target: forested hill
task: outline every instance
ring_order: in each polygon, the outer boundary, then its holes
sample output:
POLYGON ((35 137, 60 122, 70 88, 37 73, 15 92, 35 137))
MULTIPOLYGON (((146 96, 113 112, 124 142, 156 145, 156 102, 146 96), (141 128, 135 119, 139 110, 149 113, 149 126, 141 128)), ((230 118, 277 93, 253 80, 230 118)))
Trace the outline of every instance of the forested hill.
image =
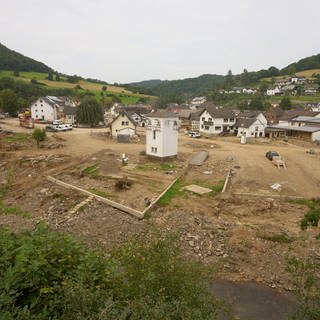
POLYGON ((53 72, 53 70, 49 67, 43 63, 37 61, 12 50, 0 43, 0 70, 24 71, 31 72, 37 72, 44 73, 53 72))
POLYGON ((298 72, 307 70, 320 69, 320 53, 300 60, 298 62, 292 63, 282 69, 272 66, 267 69, 263 69, 258 71, 250 71, 244 70, 244 72, 240 74, 232 76, 233 81, 230 83, 230 75, 232 75, 230 70, 228 76, 207 74, 196 78, 191 78, 179 80, 166 81, 156 80, 149 80, 131 83, 123 85, 131 90, 152 95, 162 96, 167 95, 201 95, 213 90, 221 88, 227 88, 231 85, 236 86, 256 86, 261 79, 281 76, 292 75, 298 72))
POLYGON ((158 96, 169 95, 189 95, 187 94, 199 95, 212 90, 218 85, 223 83, 225 77, 221 75, 213 75, 207 74, 194 78, 190 78, 179 80, 167 80, 163 81, 159 80, 155 80, 145 81, 122 85, 131 90, 138 91, 141 93, 150 94, 158 96))

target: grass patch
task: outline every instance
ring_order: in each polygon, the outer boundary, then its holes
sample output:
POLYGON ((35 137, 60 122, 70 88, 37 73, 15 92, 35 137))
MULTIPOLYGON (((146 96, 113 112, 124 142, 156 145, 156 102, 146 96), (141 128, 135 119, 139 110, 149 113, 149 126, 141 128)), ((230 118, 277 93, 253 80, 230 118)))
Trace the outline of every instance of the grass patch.
POLYGON ((161 170, 167 170, 174 169, 176 166, 172 164, 162 163, 160 165, 161 170))
POLYGON ((83 173, 94 177, 97 177, 99 172, 99 168, 98 164, 95 164, 86 168, 82 171, 83 173))
POLYGON ((182 183, 180 179, 178 179, 164 195, 159 199, 157 203, 164 206, 169 205, 172 199, 176 196, 180 196, 184 194, 184 192, 179 190, 182 188, 182 183))
POLYGON ((88 189, 88 191, 94 194, 105 198, 113 196, 108 193, 104 191, 93 188, 89 188, 91 189, 88 189))
POLYGON ((216 195, 222 191, 224 186, 224 182, 220 182, 216 185, 215 185, 208 187, 213 191, 209 194, 214 196, 216 195))
POLYGON ((30 217, 31 215, 31 213, 22 209, 21 208, 17 206, 11 207, 6 206, 3 202, 4 201, 0 200, 0 215, 15 215, 25 217, 30 217))
POLYGON ((283 232, 278 234, 268 235, 265 234, 259 237, 263 238, 262 239, 274 242, 281 243, 289 243, 293 242, 294 239, 293 238, 288 236, 286 233, 283 232))
POLYGON ((29 212, 22 210, 19 206, 9 207, 4 204, 4 198, 10 190, 11 187, 13 183, 13 170, 9 169, 7 173, 6 180, 3 186, 1 186, 0 191, 0 215, 16 215, 26 217, 30 217, 31 215, 29 212))
POLYGON ((6 136, 2 138, 2 141, 9 143, 21 142, 25 142, 30 140, 31 139, 31 135, 30 134, 22 133, 15 133, 12 135, 6 136))

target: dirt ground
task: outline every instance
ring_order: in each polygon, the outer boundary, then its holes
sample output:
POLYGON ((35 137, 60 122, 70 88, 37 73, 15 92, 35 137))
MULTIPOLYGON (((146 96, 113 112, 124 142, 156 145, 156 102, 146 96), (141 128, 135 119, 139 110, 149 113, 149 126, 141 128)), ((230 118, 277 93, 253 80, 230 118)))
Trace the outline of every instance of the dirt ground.
MULTIPOLYGON (((242 146, 236 137, 223 137, 208 139, 192 139, 181 133, 179 137, 179 155, 177 159, 164 163, 148 159, 144 154, 145 147, 142 129, 140 142, 128 144, 120 144, 104 137, 105 129, 76 129, 71 132, 49 134, 42 148, 38 149, 32 140, 11 146, 2 140, 0 147, 0 184, 4 185, 9 172, 13 172, 13 183, 4 201, 6 206, 20 208, 29 214, 14 214, 0 215, 0 225, 8 225, 16 231, 33 228, 39 221, 45 220, 52 228, 74 234, 91 245, 103 245, 107 250, 135 236, 150 237, 156 232, 178 234, 186 257, 219 266, 215 277, 231 280, 253 280, 280 289, 291 290, 285 268, 287 256, 293 256, 320 258, 320 248, 315 236, 320 230, 316 228, 301 232, 299 222, 308 209, 289 200, 296 197, 311 198, 320 196, 320 148, 307 143, 256 140, 242 146), (177 177, 184 173, 180 185, 196 184, 216 190, 201 196, 183 191, 178 191, 167 206, 155 205, 142 221, 96 200, 89 199, 86 203, 87 196, 76 191, 58 186, 47 180, 46 176, 53 176, 63 181, 96 193, 136 209, 141 210, 177 177), (189 167, 188 162, 194 152, 204 149, 210 153, 207 160, 201 167, 189 167), (268 150, 278 151, 286 161, 287 169, 278 169, 264 156, 268 150), (231 181, 226 193, 220 194, 221 188, 230 169, 232 169, 231 181), (114 183, 122 179, 130 181, 128 188, 117 190, 114 183), (123 166, 120 159, 123 152, 129 157, 128 165, 123 166), (280 191, 271 190, 270 186, 278 182, 282 187, 280 191), (273 240, 283 234, 288 241, 284 242, 273 240), (315 150, 314 156, 306 153, 310 147, 315 150), (79 211, 71 213, 79 205, 79 211)), ((1 129, 29 133, 28 129, 19 127, 16 118, 0 122, 1 129)))

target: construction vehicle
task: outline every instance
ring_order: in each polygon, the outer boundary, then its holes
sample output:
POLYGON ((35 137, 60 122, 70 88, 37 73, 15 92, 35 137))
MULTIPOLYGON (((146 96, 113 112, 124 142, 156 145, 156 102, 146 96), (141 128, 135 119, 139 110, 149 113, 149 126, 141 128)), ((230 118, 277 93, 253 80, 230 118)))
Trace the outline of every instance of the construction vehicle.
POLYGON ((29 128, 33 129, 34 127, 34 122, 32 118, 31 117, 31 112, 28 110, 22 112, 18 115, 21 128, 22 127, 29 128))

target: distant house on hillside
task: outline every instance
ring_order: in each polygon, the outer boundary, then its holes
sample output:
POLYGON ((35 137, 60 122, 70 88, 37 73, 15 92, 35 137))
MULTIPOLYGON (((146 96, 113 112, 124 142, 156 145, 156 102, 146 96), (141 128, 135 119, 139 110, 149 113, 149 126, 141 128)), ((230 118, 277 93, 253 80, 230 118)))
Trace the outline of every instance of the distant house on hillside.
POLYGON ((231 128, 235 125, 235 116, 231 109, 224 108, 215 106, 211 104, 205 104, 203 110, 200 115, 200 132, 207 134, 213 135, 215 134, 219 134, 223 132, 230 132, 231 128))
POLYGON ((109 125, 111 132, 112 137, 116 138, 119 136, 132 136, 136 134, 136 125, 135 121, 131 118, 125 110, 121 110, 119 114, 113 120, 109 125))

